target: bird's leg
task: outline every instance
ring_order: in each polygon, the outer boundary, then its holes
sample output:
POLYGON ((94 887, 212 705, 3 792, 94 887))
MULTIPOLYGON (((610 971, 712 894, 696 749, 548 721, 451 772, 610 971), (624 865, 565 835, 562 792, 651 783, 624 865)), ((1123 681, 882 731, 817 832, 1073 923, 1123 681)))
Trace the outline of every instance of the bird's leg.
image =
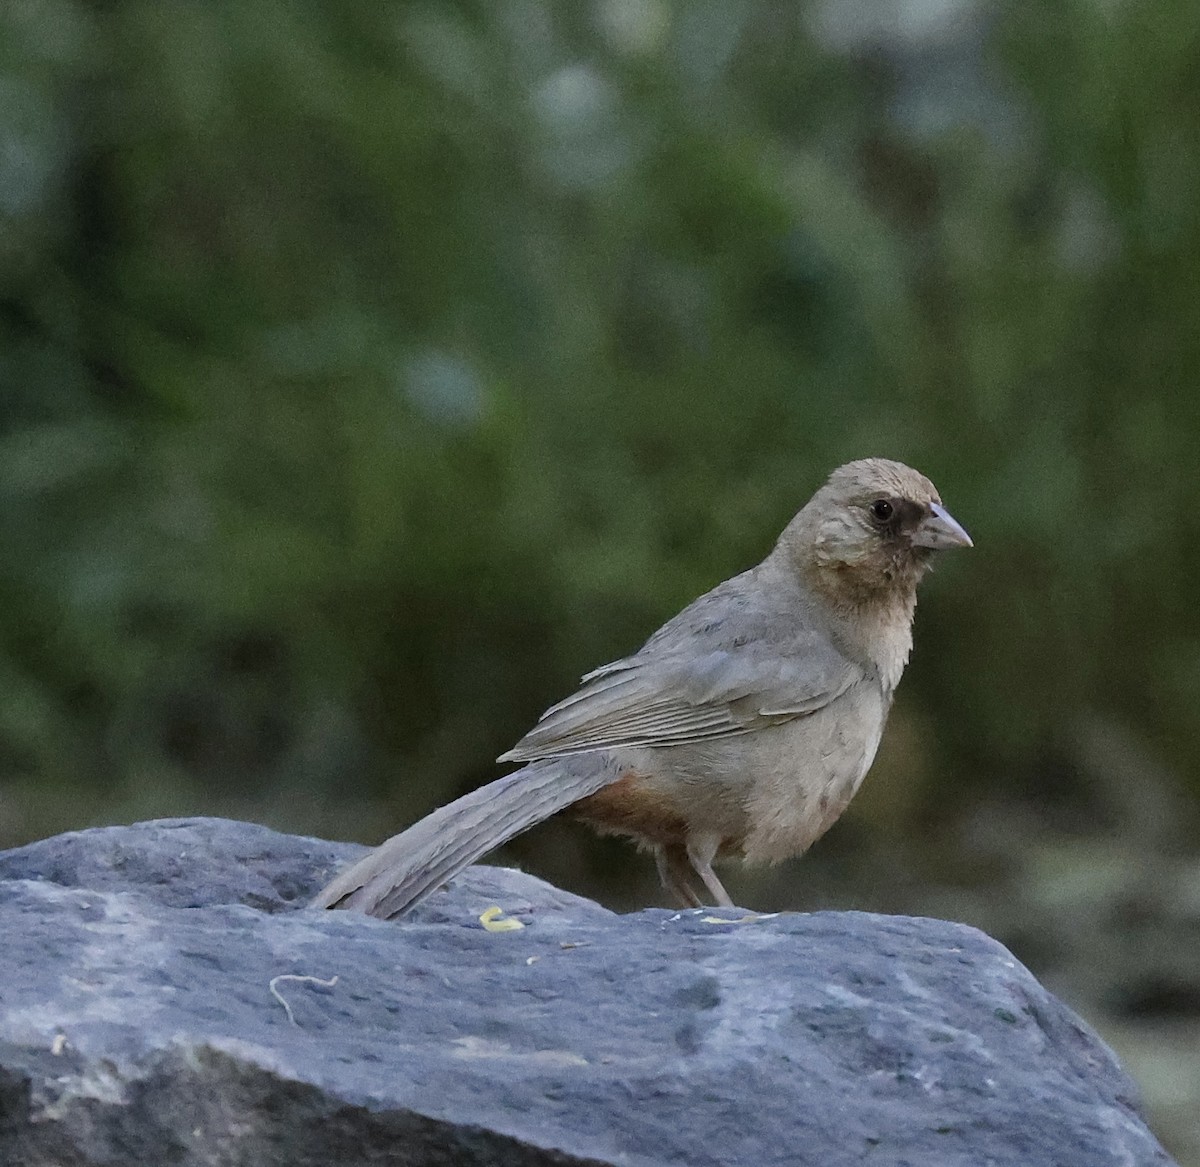
POLYGON ((689 838, 686 849, 688 861, 714 899, 717 906, 734 907, 734 903, 710 865, 720 847, 720 838, 706 835, 689 838))
POLYGON ((702 902, 691 886, 689 880, 691 870, 688 858, 684 849, 677 845, 666 845, 655 848, 656 866, 662 886, 682 907, 691 908, 703 906, 702 902))

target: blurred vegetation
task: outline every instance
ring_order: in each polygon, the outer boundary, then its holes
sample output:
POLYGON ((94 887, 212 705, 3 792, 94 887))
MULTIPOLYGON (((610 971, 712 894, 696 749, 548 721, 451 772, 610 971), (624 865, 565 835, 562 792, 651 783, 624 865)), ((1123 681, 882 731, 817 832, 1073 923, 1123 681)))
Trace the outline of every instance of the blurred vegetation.
POLYGON ((395 799, 376 830, 489 773, 489 761, 585 668, 628 650, 678 605, 756 557, 832 465, 874 451, 925 467, 977 537, 978 550, 930 587, 904 703, 929 715, 929 787, 1028 782, 1060 764, 1082 715, 1114 719, 1195 788, 1200 649, 1193 595, 1200 564, 1190 487, 1200 398, 1188 388, 1200 355, 1200 170, 1194 5, 1164 5, 1157 15, 1084 3, 960 7, 958 23, 896 30, 845 0, 814 9, 766 3, 422 4, 108 4, 18 0, 0 10, 0 370, 3 693, 0 740, 9 837, 111 813, 243 798, 295 823, 330 802, 395 799))
POLYGON ((908 837, 1001 797, 1044 807, 1066 827, 1118 834, 1150 804, 1186 822, 1200 793, 1197 440, 1200 430, 1200 198, 1200 6, 1179 0, 1148 7, 1075 0, 973 0, 895 7, 862 0, 630 0, 376 3, 9 0, 0 11, 0 844, 92 822, 176 813, 230 813, 314 832, 378 838, 495 772, 491 761, 587 669, 629 651, 679 605, 758 558, 831 467, 872 452, 906 459, 930 474, 978 544, 926 585, 914 656, 880 768, 857 811, 908 837))

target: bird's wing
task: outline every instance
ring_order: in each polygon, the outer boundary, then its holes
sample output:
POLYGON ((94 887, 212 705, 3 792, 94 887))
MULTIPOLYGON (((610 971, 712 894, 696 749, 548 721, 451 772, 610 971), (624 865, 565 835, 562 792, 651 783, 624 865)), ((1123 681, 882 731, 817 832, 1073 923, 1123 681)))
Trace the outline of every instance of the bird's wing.
POLYGON ((742 637, 722 646, 694 642, 707 639, 699 634, 666 653, 652 640, 640 653, 588 673, 576 693, 547 710, 535 727, 499 760, 523 762, 606 748, 668 746, 742 733, 798 717, 822 707, 863 677, 863 670, 840 653, 828 637, 816 631, 804 633, 792 629, 782 645, 776 638, 742 637))

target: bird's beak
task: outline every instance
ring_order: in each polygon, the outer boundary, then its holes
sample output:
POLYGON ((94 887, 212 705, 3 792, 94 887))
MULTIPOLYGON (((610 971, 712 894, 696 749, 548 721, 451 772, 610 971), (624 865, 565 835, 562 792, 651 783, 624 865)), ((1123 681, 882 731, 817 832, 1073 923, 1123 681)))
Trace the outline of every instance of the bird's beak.
POLYGON ((972 547, 973 543, 967 532, 940 503, 931 503, 930 513, 922 519, 913 533, 911 541, 912 545, 937 550, 955 547, 972 547))

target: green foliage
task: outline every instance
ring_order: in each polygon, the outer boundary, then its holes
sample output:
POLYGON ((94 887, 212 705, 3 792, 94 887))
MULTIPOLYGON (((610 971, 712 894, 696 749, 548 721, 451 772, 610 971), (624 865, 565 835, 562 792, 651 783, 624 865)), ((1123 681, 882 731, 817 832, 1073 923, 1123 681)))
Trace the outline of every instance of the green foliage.
POLYGON ((1200 728, 1196 513, 1188 492, 1200 406, 1189 384, 1200 357, 1200 226, 1195 7, 1009 2, 983 53, 961 48, 981 95, 973 106, 918 53, 834 51, 815 36, 810 6, 621 0, 602 3, 162 4, 16 0, 0 9, 0 836, 8 840, 110 817, 223 810, 305 828, 378 834, 467 784, 585 669, 627 651, 686 600, 764 553, 787 518, 834 464, 872 452, 905 458, 930 473, 978 543, 928 585, 901 711, 936 735, 921 756, 933 791, 1037 782, 1088 716, 1113 720, 1192 783, 1200 728))

